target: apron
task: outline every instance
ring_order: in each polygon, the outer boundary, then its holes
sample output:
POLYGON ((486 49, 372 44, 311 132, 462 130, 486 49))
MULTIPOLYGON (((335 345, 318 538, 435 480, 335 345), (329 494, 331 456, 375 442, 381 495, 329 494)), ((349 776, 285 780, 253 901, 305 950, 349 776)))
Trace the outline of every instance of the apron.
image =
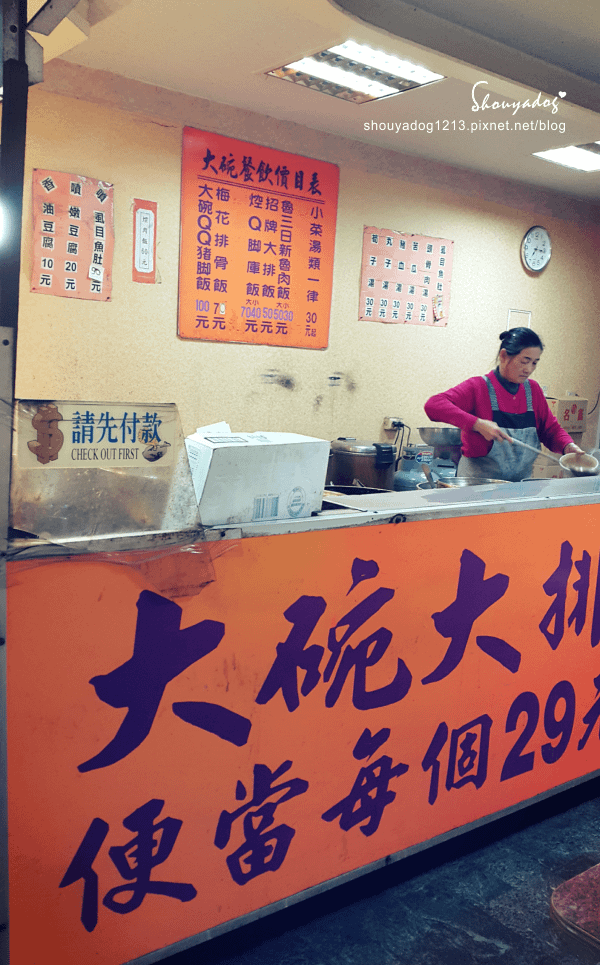
MULTIPOLYGON (((530 475, 536 455, 523 448, 504 441, 495 440, 487 456, 472 458, 461 456, 456 475, 474 478, 486 478, 503 479, 511 481, 521 481, 530 475)), ((537 432, 531 389, 529 382, 524 383, 528 411, 519 414, 507 413, 500 410, 494 386, 488 377, 484 376, 488 389, 492 410, 492 420, 510 435, 540 450, 540 442, 537 432)))

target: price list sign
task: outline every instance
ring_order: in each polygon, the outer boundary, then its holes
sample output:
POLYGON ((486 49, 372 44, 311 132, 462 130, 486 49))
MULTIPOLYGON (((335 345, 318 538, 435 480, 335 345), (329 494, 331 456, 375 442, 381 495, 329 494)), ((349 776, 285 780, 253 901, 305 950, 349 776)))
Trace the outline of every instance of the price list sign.
POLYGON ((181 215, 181 237, 178 335, 190 339, 324 349, 328 344, 339 173, 336 165, 185 127, 183 134, 181 215))
POLYGON ((113 209, 113 186, 97 179, 65 173, 33 169, 33 261, 31 284, 31 292, 90 300, 107 301, 111 299, 114 243, 113 209))
POLYGON ((454 243, 450 240, 371 227, 364 227, 359 314, 359 320, 396 324, 414 324, 444 327, 448 324, 454 243))

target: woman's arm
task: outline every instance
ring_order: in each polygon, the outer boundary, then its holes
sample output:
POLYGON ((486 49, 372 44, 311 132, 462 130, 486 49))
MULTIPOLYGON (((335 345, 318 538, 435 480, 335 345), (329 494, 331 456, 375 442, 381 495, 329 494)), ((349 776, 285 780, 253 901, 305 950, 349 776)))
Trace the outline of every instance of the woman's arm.
MULTIPOLYGON (((461 429, 472 430, 479 417, 477 410, 477 395, 473 383, 476 379, 470 379, 452 388, 437 394, 428 399, 424 407, 426 414, 431 421, 436 421, 453 425, 461 429)), ((491 416, 491 406, 489 413, 481 412, 481 416, 486 418, 491 416)))
POLYGON ((550 410, 546 399, 541 388, 537 383, 532 381, 531 383, 538 435, 541 441, 550 451, 564 454, 568 452, 582 453, 583 451, 572 439, 566 430, 561 427, 557 419, 550 410))

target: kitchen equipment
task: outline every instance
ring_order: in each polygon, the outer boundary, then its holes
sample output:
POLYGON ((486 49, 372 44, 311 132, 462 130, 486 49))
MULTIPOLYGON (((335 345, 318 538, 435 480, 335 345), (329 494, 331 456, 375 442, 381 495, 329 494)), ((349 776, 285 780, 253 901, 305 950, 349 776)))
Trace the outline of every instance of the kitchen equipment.
POLYGON ((336 485, 354 485, 356 481, 359 485, 386 490, 393 490, 396 449, 391 443, 373 443, 366 441, 359 441, 352 437, 341 437, 331 442, 327 482, 336 485))
POLYGON ((400 491, 416 490, 418 482, 426 482, 422 466, 431 464, 433 457, 433 451, 432 447, 408 444, 402 447, 402 456, 399 469, 393 477, 393 490, 400 491))
MULTIPOLYGON (((463 488, 473 486, 479 486, 489 484, 508 484, 507 480, 488 478, 462 477, 455 477, 453 478, 439 479, 436 483, 435 489, 463 488)), ((417 489, 421 490, 430 488, 427 482, 417 484, 417 489)))
POLYGON ((518 439, 513 437, 513 442, 550 460, 557 462, 563 470, 570 472, 574 477, 585 476, 592 476, 600 474, 600 465, 597 459, 590 454, 584 453, 568 453, 559 457, 547 452, 542 452, 535 447, 525 443, 518 439))
MULTIPOLYGON (((428 465, 423 463, 423 471, 426 477, 428 488, 432 489, 435 488, 435 484, 439 478, 436 475, 435 479, 428 465)), ((417 485, 423 486, 423 484, 421 483, 417 485)))
POLYGON ((438 469, 442 475, 455 475, 461 455, 461 433, 459 429, 449 426, 434 426, 417 428, 423 442, 433 447, 433 456, 432 465, 438 469), (454 472, 451 471, 454 466, 454 472))
POLYGON ((581 454, 577 453, 567 453, 560 457, 559 462, 561 468, 568 471, 575 476, 594 476, 600 473, 599 461, 593 455, 586 453, 581 454))
POLYGON ((424 443, 433 447, 441 446, 452 447, 461 445, 461 432, 458 428, 447 426, 431 426, 427 427, 418 428, 418 431, 424 443))

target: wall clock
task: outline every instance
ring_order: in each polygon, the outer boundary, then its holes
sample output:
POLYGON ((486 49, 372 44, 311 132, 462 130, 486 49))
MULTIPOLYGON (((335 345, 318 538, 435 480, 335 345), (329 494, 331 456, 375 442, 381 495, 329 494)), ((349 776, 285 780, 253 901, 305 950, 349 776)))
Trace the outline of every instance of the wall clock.
POLYGON ((537 225, 530 228, 526 233, 521 244, 521 257, 524 265, 529 271, 537 273, 541 272, 549 263, 551 256, 551 241, 549 233, 544 227, 537 225))

